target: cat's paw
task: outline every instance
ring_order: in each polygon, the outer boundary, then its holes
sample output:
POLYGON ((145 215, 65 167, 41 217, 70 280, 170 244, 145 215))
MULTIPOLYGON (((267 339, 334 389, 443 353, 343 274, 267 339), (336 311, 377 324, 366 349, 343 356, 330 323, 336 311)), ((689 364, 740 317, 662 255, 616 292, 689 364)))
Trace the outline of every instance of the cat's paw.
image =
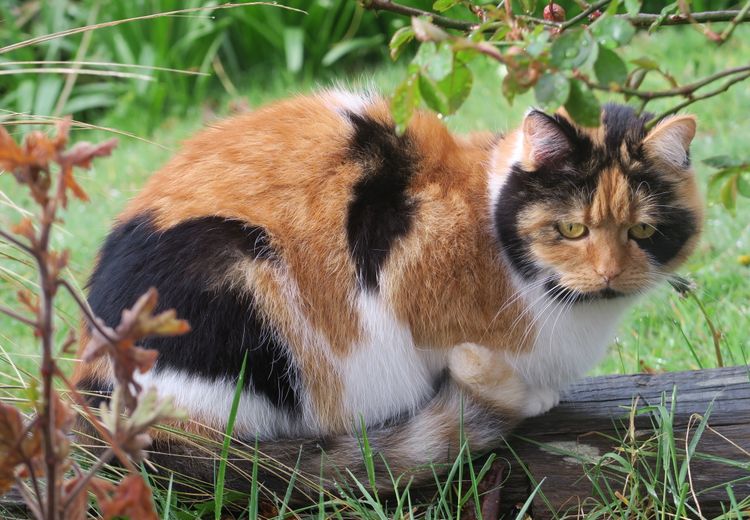
POLYGON ((526 401, 523 407, 522 412, 525 417, 532 417, 543 414, 559 404, 560 400, 560 391, 549 388, 541 387, 539 388, 529 388, 526 397, 526 401))
POLYGON ((449 367, 451 374, 455 380, 470 387, 485 382, 487 378, 486 370, 491 361, 492 354, 488 349, 472 343, 465 343, 454 347, 451 351, 449 359, 449 367))
POLYGON ((449 368, 453 379, 470 394, 479 399, 492 408, 501 411, 514 414, 522 413, 524 405, 527 401, 527 389, 526 385, 507 362, 504 354, 492 351, 484 347, 470 343, 464 343, 453 348, 449 358, 449 368))

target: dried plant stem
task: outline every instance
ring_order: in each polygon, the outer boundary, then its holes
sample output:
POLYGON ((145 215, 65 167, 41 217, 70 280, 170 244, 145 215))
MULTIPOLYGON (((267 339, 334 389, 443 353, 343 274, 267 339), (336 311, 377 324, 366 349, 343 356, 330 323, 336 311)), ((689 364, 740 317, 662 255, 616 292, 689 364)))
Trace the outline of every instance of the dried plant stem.
POLYGON ((377 11, 388 11, 410 17, 415 16, 429 16, 434 24, 445 28, 463 30, 471 30, 476 27, 479 23, 454 19, 436 14, 428 11, 399 4, 390 0, 364 0, 361 4, 365 9, 377 11))
POLYGON ((38 326, 37 322, 18 313, 11 309, 4 306, 0 306, 0 313, 5 314, 13 319, 35 328, 38 326))
POLYGON ((115 339, 110 336, 108 332, 104 329, 94 315, 88 304, 70 284, 67 280, 60 279, 56 281, 57 285, 66 289, 73 298, 79 308, 84 314, 89 324, 107 339, 114 343, 115 339))
POLYGON ((720 345, 721 339, 721 332, 716 328, 700 298, 696 295, 694 291, 690 291, 690 296, 697 304, 710 330, 714 346, 718 366, 723 368, 724 363, 720 345))
POLYGON ((114 455, 114 450, 110 447, 100 454, 95 462, 82 477, 68 494, 66 499, 62 506, 63 514, 75 499, 79 493, 84 492, 89 482, 98 472, 103 466, 110 462, 114 455))

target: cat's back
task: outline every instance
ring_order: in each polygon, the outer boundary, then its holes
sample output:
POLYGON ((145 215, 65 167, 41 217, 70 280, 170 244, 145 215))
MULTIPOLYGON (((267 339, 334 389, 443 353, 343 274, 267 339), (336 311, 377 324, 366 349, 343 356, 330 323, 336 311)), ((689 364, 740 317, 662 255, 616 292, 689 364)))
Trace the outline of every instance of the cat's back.
MULTIPOLYGON (((434 176, 436 166, 448 162, 463 147, 433 114, 417 113, 406 136, 397 134, 387 101, 374 95, 334 90, 280 101, 250 112, 215 123, 183 143, 179 152, 162 168, 152 176, 142 191, 129 205, 120 217, 121 221, 149 211, 160 227, 168 227, 191 218, 211 214, 243 219, 267 227, 278 227, 280 222, 315 217, 323 227, 331 225, 324 215, 342 215, 364 175, 382 174, 395 188, 408 189, 416 176, 434 176)), ((434 179, 440 183, 450 183, 453 176, 434 179)), ((315 223, 306 219, 305 225, 315 223)))

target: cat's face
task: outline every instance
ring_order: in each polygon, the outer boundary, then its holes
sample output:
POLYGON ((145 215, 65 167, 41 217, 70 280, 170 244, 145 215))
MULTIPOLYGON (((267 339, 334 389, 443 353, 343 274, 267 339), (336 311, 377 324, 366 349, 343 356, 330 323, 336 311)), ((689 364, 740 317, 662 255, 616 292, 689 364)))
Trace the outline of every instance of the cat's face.
POLYGON ((639 117, 628 107, 607 105, 603 114, 601 127, 594 129, 578 128, 562 115, 552 117, 537 111, 530 112, 516 138, 514 163, 503 184, 495 209, 495 222, 501 245, 513 267, 527 281, 536 282, 553 296, 571 301, 582 301, 639 293, 659 282, 685 260, 694 247, 701 227, 702 208, 693 173, 690 167, 688 148, 695 133, 695 120, 689 116, 679 116, 663 120, 647 133, 644 127, 645 117, 639 117))

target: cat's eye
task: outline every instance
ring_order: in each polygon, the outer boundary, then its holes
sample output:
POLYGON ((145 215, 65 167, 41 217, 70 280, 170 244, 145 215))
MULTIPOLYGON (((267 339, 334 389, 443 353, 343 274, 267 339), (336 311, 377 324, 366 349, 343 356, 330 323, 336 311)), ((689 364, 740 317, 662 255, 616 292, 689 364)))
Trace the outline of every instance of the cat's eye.
POLYGON ((571 239, 575 239, 583 237, 588 231, 588 228, 584 225, 580 223, 568 222, 561 222, 557 224, 557 228, 561 235, 566 238, 571 239))
POLYGON ((643 223, 639 223, 629 228, 629 232, 630 236, 636 239, 646 239, 651 237, 655 233, 656 229, 652 226, 648 224, 643 223))

